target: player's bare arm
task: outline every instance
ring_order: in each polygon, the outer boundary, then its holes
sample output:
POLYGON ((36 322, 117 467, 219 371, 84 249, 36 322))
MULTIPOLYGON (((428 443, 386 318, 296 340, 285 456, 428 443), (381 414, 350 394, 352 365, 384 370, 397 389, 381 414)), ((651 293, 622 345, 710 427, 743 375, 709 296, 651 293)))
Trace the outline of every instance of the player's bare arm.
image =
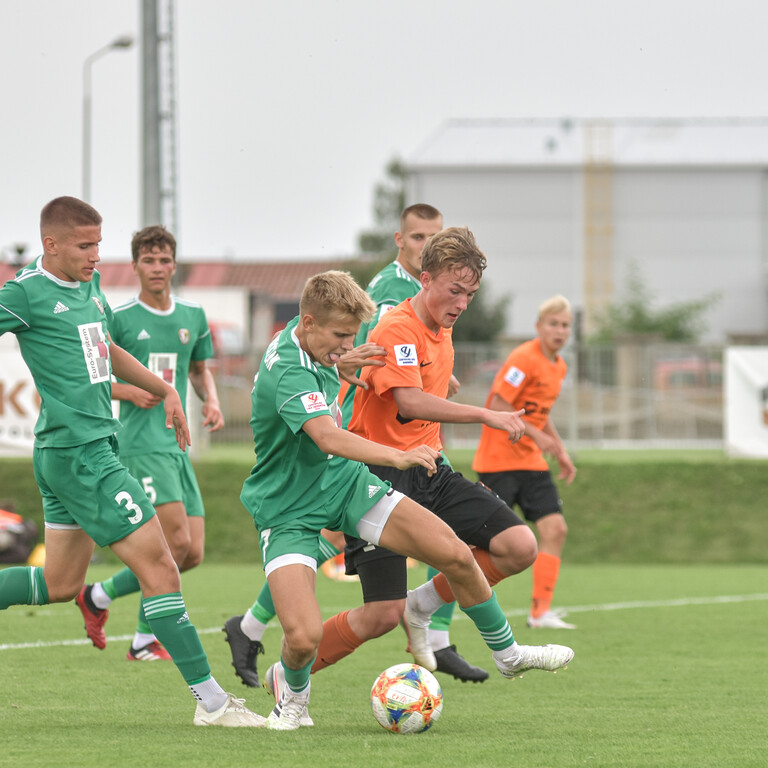
POLYGON ((198 361, 191 361, 188 377, 196 393, 203 403, 202 407, 203 421, 203 427, 207 427, 210 432, 216 431, 224 427, 225 421, 220 406, 216 385, 213 375, 203 359, 198 361))
POLYGON ((511 440, 516 443, 525 433, 525 423, 521 417, 524 411, 500 412, 477 406, 453 402, 424 392, 417 387, 398 387, 392 389, 392 394, 400 413, 404 418, 417 419, 442 423, 481 423, 493 428, 507 431, 511 440))
POLYGON ((384 347, 370 342, 367 342, 350 350, 342 355, 337 365, 339 376, 350 384, 368 389, 368 385, 357 377, 356 372, 361 368, 367 366, 383 367, 385 363, 382 358, 388 353, 384 347))
POLYGON ((112 383, 112 399, 120 401, 127 401, 132 403, 139 408, 147 409, 151 409, 161 402, 160 398, 138 387, 132 385, 119 382, 112 383))
POLYGON ((322 452, 369 464, 394 467, 402 470, 419 465, 428 469, 431 476, 436 470, 436 460, 439 456, 438 452, 427 446, 423 445, 409 451, 405 452, 392 447, 370 441, 353 433, 338 428, 332 418, 327 415, 321 415, 307 421, 303 427, 304 432, 314 441, 322 452))
POLYGON ((175 429, 177 443, 183 452, 191 443, 189 429, 179 396, 176 389, 151 372, 129 353, 116 344, 111 339, 110 354, 114 374, 128 383, 141 388, 160 398, 163 402, 166 418, 166 427, 175 429))

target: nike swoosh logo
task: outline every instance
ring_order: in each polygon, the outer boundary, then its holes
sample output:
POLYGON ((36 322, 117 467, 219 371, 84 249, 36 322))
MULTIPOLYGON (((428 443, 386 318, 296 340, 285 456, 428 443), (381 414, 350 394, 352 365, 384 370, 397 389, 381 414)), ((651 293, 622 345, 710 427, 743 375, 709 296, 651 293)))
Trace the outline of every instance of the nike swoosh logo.
POLYGON ((424 361, 420 362, 420 367, 424 367, 430 365, 431 363, 431 361, 427 362, 422 362, 424 361))

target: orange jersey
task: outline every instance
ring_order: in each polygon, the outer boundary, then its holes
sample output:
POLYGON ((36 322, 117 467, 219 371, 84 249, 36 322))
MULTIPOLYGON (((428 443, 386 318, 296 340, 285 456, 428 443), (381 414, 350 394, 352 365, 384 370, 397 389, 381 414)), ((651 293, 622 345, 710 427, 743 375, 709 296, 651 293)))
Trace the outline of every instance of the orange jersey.
POLYGON ((413 311, 409 298, 383 315, 371 333, 368 340, 384 347, 387 351, 383 367, 364 367, 360 377, 368 386, 368 391, 361 388, 355 394, 353 411, 348 429, 372 441, 404 450, 409 450, 423 444, 441 451, 440 423, 416 419, 405 419, 400 415, 391 389, 400 387, 417 388, 443 399, 447 397, 448 383, 453 370, 454 354, 450 329, 440 329, 436 334, 428 329, 413 311))
MULTIPOLYGON (((536 338, 515 348, 501 367, 494 380, 486 404, 487 408, 496 393, 516 410, 525 409, 524 419, 541 430, 548 420, 551 409, 561 390, 562 383, 567 373, 567 366, 560 354, 555 361, 549 360, 541 350, 540 340, 536 338)), ((475 471, 486 473, 516 470, 547 470, 548 465, 541 451, 530 437, 524 437, 516 443, 512 443, 504 431, 493 429, 483 425, 481 436, 472 466, 475 471)))

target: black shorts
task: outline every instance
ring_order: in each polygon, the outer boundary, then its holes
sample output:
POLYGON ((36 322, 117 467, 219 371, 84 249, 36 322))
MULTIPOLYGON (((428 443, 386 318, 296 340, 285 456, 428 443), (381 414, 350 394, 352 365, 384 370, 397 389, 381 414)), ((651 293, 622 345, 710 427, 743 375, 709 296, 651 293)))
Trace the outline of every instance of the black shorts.
MULTIPOLYGON (((498 496, 480 483, 473 483, 441 462, 435 475, 429 478, 426 468, 418 467, 403 470, 371 465, 370 470, 382 480, 388 480, 392 486, 431 511, 449 525, 465 543, 486 549, 495 535, 513 526, 526 524, 498 496)), ((375 599, 398 599, 405 596, 405 589, 398 586, 404 578, 406 563, 403 556, 356 538, 348 537, 345 552, 347 574, 358 574, 361 580, 365 602, 372 602, 366 596, 385 588, 388 596, 375 599), (381 562, 371 574, 360 566, 377 560, 386 560, 387 564, 381 562), (392 580, 393 589, 386 590, 386 585, 366 583, 375 579, 377 583, 392 580)))
POLYGON ((478 473, 481 482, 486 485, 511 507, 517 504, 528 521, 534 522, 549 514, 558 513, 562 514, 562 503, 549 471, 516 470, 512 471, 489 473, 478 473))

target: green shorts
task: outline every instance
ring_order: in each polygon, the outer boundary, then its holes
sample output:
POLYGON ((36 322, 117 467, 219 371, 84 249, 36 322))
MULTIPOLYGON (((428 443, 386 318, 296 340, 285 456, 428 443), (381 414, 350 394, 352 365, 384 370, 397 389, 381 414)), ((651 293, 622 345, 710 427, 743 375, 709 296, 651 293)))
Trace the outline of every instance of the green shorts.
POLYGON ((121 455, 120 460, 140 482, 150 501, 155 507, 168 503, 182 501, 188 517, 204 517, 204 508, 202 498, 193 468, 187 453, 162 453, 158 452, 125 456, 121 455))
POLYGON ((254 513, 254 521, 260 532, 260 543, 263 562, 265 569, 272 560, 295 554, 316 563, 319 557, 320 531, 324 528, 336 531, 342 531, 352 536, 358 537, 357 525, 361 518, 390 491, 390 485, 369 472, 365 465, 343 459, 345 465, 336 465, 342 472, 327 471, 322 484, 324 492, 317 497, 314 504, 303 504, 301 510, 282 510, 276 517, 273 513, 266 517, 254 513))
POLYGON ((81 528, 102 548, 124 538, 154 516, 155 511, 140 484, 117 458, 115 437, 110 437, 69 448, 35 448, 33 454, 34 474, 42 496, 45 523, 47 528, 64 530, 81 528))

